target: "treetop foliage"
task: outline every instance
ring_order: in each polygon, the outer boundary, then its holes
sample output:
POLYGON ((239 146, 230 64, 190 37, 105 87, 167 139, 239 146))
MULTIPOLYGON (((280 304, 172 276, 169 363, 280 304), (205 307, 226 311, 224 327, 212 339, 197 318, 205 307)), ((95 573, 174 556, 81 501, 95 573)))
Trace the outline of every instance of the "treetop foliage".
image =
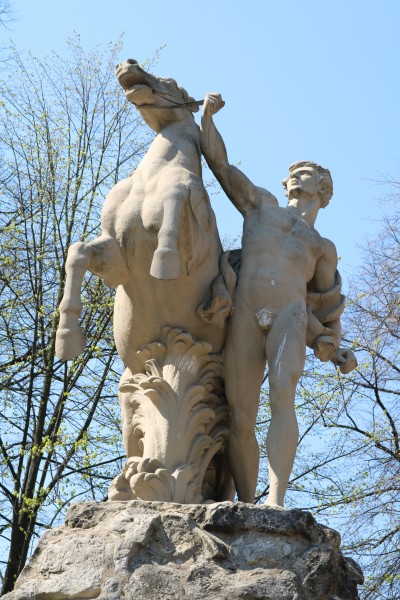
POLYGON ((64 288, 66 251, 71 242, 94 238, 99 232, 101 207, 107 190, 133 170, 146 149, 148 134, 137 114, 127 105, 114 74, 121 43, 84 52, 78 36, 68 42, 67 59, 53 53, 43 61, 29 55, 20 56, 14 49, 6 80, 0 83, 0 153, 2 164, 0 179, 1 206, 0 219, 0 503, 0 566, 3 578, 3 592, 11 590, 16 577, 24 565, 34 538, 42 529, 54 525, 70 499, 104 499, 111 477, 119 470, 114 461, 122 458, 118 399, 117 359, 111 330, 113 293, 99 279, 87 276, 81 298, 84 304, 82 323, 90 342, 82 356, 66 365, 55 357, 55 333, 58 322, 58 309, 64 288))

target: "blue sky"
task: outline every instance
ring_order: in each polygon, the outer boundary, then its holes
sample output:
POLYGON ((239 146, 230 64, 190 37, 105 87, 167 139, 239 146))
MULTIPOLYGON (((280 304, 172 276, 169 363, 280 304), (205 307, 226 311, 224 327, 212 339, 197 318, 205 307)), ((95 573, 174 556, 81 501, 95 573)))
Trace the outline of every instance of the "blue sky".
MULTIPOLYGON (((18 19, 2 37, 12 37, 18 49, 41 57, 51 50, 66 52, 65 40, 75 31, 80 33, 83 45, 89 48, 98 43, 114 41, 125 31, 122 59, 132 57, 142 62, 163 45, 156 74, 174 78, 199 100, 208 91, 220 91, 227 104, 215 119, 225 141, 231 162, 237 163, 253 182, 270 190, 285 204, 281 181, 291 163, 300 159, 311 159, 330 169, 334 180, 334 196, 328 208, 320 212, 316 225, 321 234, 333 240, 342 258, 341 269, 348 276, 360 259, 359 246, 365 237, 377 231, 376 221, 382 209, 380 200, 390 189, 375 182, 386 177, 399 179, 399 77, 398 72, 400 41, 398 30, 400 3, 396 0, 343 0, 327 1, 263 0, 203 2, 196 4, 179 0, 119 0, 113 3, 108 0, 70 0, 63 2, 44 0, 14 0, 18 19)), ((241 231, 241 217, 221 193, 213 199, 221 235, 238 236, 241 231)))

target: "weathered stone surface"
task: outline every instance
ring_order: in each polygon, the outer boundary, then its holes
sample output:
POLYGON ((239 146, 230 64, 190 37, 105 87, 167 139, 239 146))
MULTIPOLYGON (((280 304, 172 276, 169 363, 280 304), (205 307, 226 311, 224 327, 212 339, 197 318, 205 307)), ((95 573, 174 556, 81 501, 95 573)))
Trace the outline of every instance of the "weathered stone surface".
POLYGON ((34 554, 18 580, 14 592, 4 596, 4 600, 81 600, 85 599, 120 600, 208 599, 213 600, 358 600, 357 585, 362 582, 362 574, 354 560, 344 558, 339 548, 340 540, 339 534, 316 523, 311 514, 300 510, 282 510, 228 502, 205 505, 186 505, 157 502, 128 501, 130 502, 82 503, 72 505, 68 513, 65 526, 49 531, 42 537, 34 554))

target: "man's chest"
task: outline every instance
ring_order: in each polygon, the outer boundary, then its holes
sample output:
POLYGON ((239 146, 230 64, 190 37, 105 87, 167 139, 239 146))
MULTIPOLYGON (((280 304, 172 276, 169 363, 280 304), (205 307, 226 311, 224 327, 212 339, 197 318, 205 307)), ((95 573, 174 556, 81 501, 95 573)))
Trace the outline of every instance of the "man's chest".
POLYGON ((244 242, 253 243, 258 246, 262 246, 264 250, 285 252, 299 254, 305 258, 307 254, 317 258, 323 253, 324 240, 316 230, 305 221, 297 216, 294 212, 278 207, 271 207, 261 211, 245 224, 244 233, 244 242))

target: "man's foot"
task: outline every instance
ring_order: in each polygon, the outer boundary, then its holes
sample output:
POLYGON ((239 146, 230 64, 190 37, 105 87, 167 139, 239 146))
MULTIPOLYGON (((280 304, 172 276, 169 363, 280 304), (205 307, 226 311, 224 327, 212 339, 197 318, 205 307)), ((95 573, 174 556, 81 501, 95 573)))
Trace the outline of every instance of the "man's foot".
POLYGON ((267 499, 263 505, 265 507, 283 511, 288 509, 280 505, 276 504, 272 502, 267 499))

